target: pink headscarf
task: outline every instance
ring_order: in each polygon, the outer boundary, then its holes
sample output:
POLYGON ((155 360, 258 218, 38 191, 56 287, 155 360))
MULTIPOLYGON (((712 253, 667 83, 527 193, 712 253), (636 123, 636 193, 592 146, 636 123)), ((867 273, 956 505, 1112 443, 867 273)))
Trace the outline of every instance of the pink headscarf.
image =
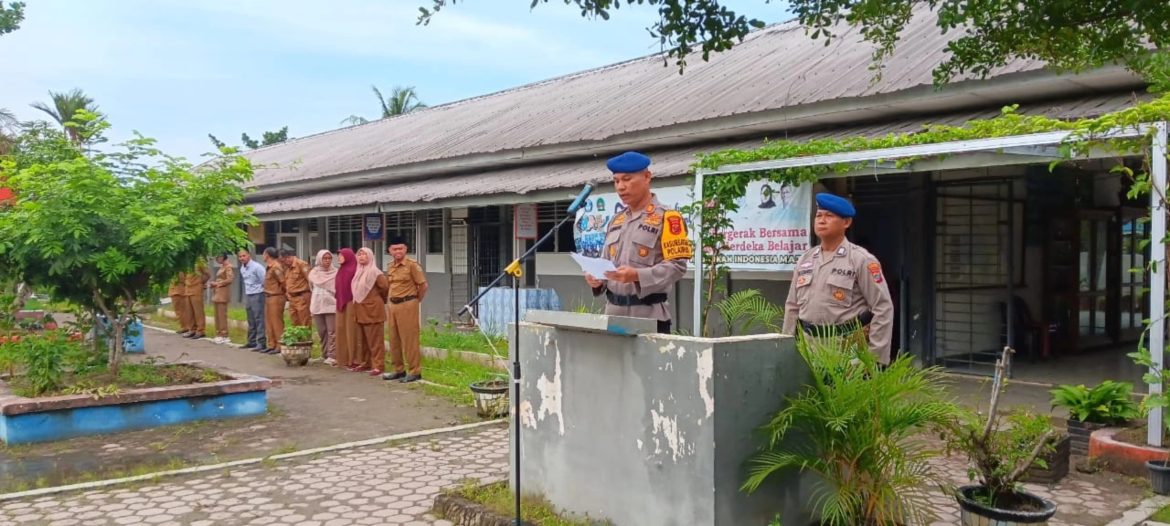
POLYGON ((342 312, 345 308, 353 299, 351 285, 357 269, 356 257, 351 248, 343 248, 339 251, 339 255, 344 261, 340 265, 336 278, 336 287, 337 311, 342 312))
POLYGON ((359 249, 358 253, 366 253, 368 257, 368 261, 365 265, 359 264, 352 282, 353 301, 360 302, 364 301, 373 288, 377 279, 382 273, 375 264, 374 258, 374 254, 371 249, 364 247, 359 249))

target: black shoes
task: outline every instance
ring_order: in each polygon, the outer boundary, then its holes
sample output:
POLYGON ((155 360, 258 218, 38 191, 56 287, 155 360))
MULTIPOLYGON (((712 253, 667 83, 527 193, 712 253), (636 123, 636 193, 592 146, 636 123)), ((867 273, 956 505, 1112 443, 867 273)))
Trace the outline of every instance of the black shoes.
POLYGON ((407 375, 399 381, 402 383, 409 383, 417 381, 422 379, 422 375, 421 374, 417 375, 407 375))
POLYGON ((394 373, 387 373, 382 375, 382 379, 388 381, 400 380, 407 376, 405 372, 398 372, 394 373))

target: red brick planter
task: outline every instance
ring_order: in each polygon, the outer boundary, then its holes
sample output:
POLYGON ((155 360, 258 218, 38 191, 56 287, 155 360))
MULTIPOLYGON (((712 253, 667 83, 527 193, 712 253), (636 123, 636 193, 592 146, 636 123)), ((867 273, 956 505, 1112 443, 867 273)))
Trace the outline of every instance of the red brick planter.
POLYGON ((1146 462, 1152 460, 1167 460, 1168 449, 1126 443, 1113 439, 1114 435, 1120 432, 1122 428, 1103 428, 1092 433, 1089 444, 1089 457, 1106 462, 1104 468, 1110 471, 1137 477, 1147 477, 1149 472, 1146 466, 1146 462))

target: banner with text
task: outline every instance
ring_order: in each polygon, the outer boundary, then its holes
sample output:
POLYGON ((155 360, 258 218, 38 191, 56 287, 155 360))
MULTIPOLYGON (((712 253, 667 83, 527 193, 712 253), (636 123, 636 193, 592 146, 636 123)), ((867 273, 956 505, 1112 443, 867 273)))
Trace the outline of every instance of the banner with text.
MULTIPOLYGON (((729 268, 737 270, 792 271, 797 259, 810 247, 812 194, 812 185, 792 186, 761 180, 749 183, 744 197, 739 200, 739 210, 731 215, 733 227, 723 233, 728 245, 721 258, 729 268)), ((574 230, 577 252, 590 257, 601 257, 606 233, 612 218, 625 207, 615 194, 594 194, 578 209, 574 230)), ((655 194, 664 206, 675 209, 693 203, 691 187, 667 187, 654 189, 655 194)), ((694 232, 688 218, 688 231, 694 232)))

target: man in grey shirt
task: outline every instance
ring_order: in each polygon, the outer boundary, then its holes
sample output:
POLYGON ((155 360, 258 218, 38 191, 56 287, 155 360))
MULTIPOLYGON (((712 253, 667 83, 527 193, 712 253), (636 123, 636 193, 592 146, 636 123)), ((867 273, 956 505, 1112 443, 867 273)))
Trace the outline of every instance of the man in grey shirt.
POLYGON ((248 323, 247 342, 244 348, 251 350, 263 350, 268 348, 265 334, 264 313, 264 296, 262 287, 266 274, 266 270, 264 266, 252 260, 251 254, 246 250, 242 250, 237 254, 240 262, 240 269, 239 273, 244 287, 244 302, 248 323))

